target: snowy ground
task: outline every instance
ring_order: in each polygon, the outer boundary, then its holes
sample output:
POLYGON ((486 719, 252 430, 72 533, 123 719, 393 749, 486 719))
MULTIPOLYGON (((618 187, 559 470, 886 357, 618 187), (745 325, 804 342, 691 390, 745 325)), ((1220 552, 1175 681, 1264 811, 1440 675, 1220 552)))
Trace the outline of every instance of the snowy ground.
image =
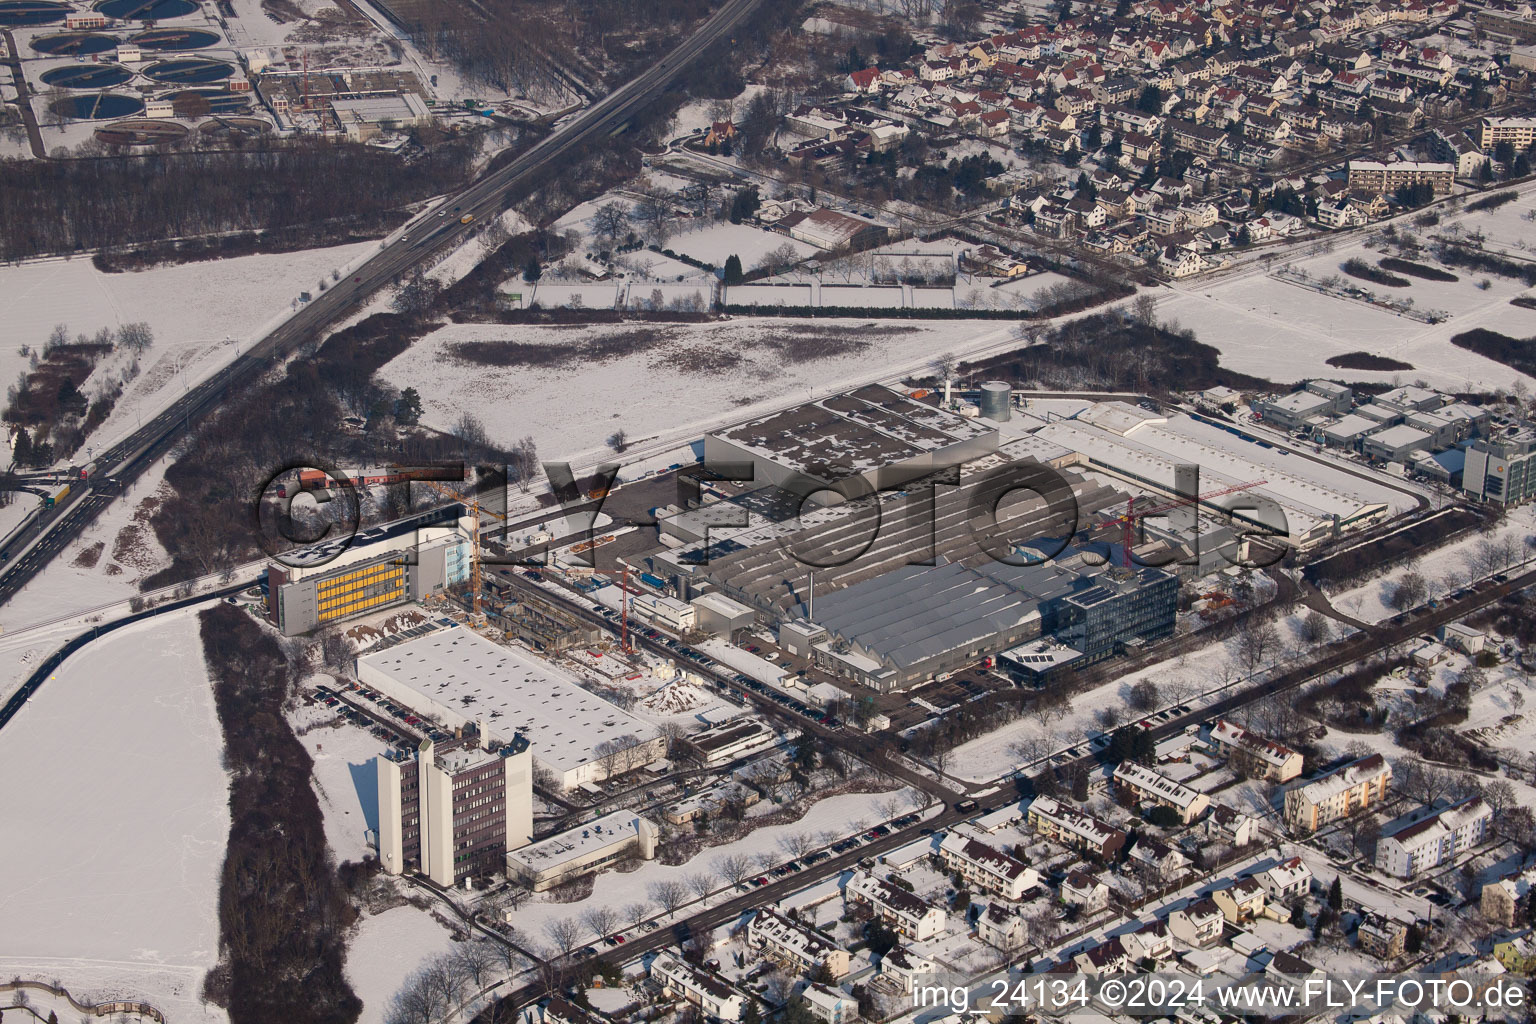
POLYGON ((1366 582, 1330 595, 1332 606, 1355 618, 1375 624, 1398 613, 1388 604, 1397 583, 1409 570, 1416 570, 1427 581, 1430 596, 1441 596, 1477 577, 1479 546, 1488 541, 1508 541, 1516 563, 1530 556, 1531 551, 1526 542, 1536 531, 1536 515, 1529 507, 1522 506, 1510 510, 1506 519, 1492 534, 1473 533, 1450 544, 1438 547, 1411 563, 1399 566, 1387 573, 1366 582), (1454 581, 1457 586, 1446 586, 1454 581))
POLYGON ((574 357, 563 367, 489 367, 465 364, 448 357, 449 347, 459 342, 512 341, 531 345, 571 346, 636 330, 644 325, 571 328, 470 324, 448 325, 431 334, 382 369, 380 376, 396 387, 414 386, 424 399, 423 423, 436 428, 451 428, 466 411, 481 419, 493 440, 509 445, 532 434, 542 457, 595 459, 604 454, 606 438, 620 427, 628 433, 631 447, 626 458, 642 458, 651 448, 670 447, 705 430, 878 377, 889 380, 903 372, 926 370, 935 356, 950 351, 960 356, 1015 346, 1013 323, 875 321, 846 327, 848 338, 869 330, 868 350, 798 363, 783 363, 772 342, 806 328, 806 321, 753 318, 701 324, 657 325, 661 341, 646 351, 603 362, 574 357), (734 366, 695 371, 675 369, 675 361, 702 352, 719 356, 734 366))
POLYGON ((364 1003, 358 1024, 382 1024, 391 999, 418 965, 444 953, 453 945, 448 931, 430 915, 410 906, 400 906, 363 919, 351 941, 347 957, 346 974, 354 992, 364 1003))
MULTIPOLYGON (((1181 703, 1195 710, 1218 697, 1225 688, 1245 682, 1245 669, 1237 651, 1237 639, 1215 642, 1170 661, 1159 662, 1074 697, 1066 713, 1045 722, 1029 714, 953 749, 945 769, 946 774, 965 781, 977 783, 998 779, 1051 754, 1076 746, 1079 753, 1087 752, 1090 739, 1107 731, 1097 716, 1105 708, 1117 712, 1115 726, 1157 713, 1158 709, 1139 714, 1124 703, 1134 685, 1149 679, 1162 690, 1161 708, 1181 703)), ((1296 625, 1303 612, 1277 620, 1282 656, 1300 651, 1296 625)))
POLYGON ((301 291, 315 291, 322 278, 377 249, 377 243, 367 242, 324 249, 183 264, 130 273, 107 274, 96 271, 88 258, 42 260, 0 268, 0 317, 6 321, 9 344, 0 353, 0 377, 11 381, 26 368, 27 359, 17 351, 21 344, 39 348, 57 323, 66 323, 72 335, 138 321, 150 323, 156 343, 141 359, 142 373, 128 388, 107 421, 89 441, 101 448, 137 430, 143 417, 170 403, 191 385, 226 364, 261 334, 277 314, 286 314, 301 291))
MULTIPOLYGON (((1409 288, 1392 288, 1350 280, 1390 298, 1413 297, 1415 308, 1443 310, 1451 315, 1443 324, 1424 324, 1354 301, 1322 298, 1314 291, 1276 280, 1256 264, 1225 278, 1174 284, 1158 301, 1158 316, 1193 329, 1200 340, 1221 350, 1223 366, 1283 383, 1318 375, 1381 382, 1422 379, 1434 387, 1458 391, 1507 387, 1521 376, 1508 367, 1448 344, 1451 336, 1480 326, 1521 338, 1536 334, 1536 311, 1509 305, 1510 299, 1530 291, 1510 278, 1490 277, 1487 291, 1477 287, 1484 276, 1450 268, 1460 279, 1456 284, 1413 279, 1409 288), (1327 357, 1355 351, 1384 355, 1413 365, 1412 371, 1347 371, 1326 365, 1327 357)), ((1536 224, 1523 218, 1536 204, 1536 192, 1526 192, 1520 200, 1486 213, 1447 216, 1440 226, 1421 232, 1404 219, 1398 228, 1425 236, 1459 223, 1468 231, 1482 229, 1491 241, 1519 250, 1536 244, 1536 224)), ((1331 251, 1287 262, 1315 278, 1341 273, 1338 266, 1355 255, 1373 264, 1383 255, 1369 234, 1331 251)))
POLYGON ((149 1000, 175 1021, 223 1021, 223 1012, 202 1005, 198 995, 204 973, 217 959, 217 889, 228 829, 227 780, 221 765, 222 735, 215 715, 194 616, 189 610, 115 633, 72 658, 7 727, 0 751, 0 778, 47 780, 45 785, 0 787, 0 817, 22 826, 0 843, 0 869, 10 881, 0 900, 0 974, 59 979, 78 996, 129 994, 149 1000))
MULTIPOLYGON (((377 791, 375 757, 389 746, 366 730, 344 721, 339 721, 333 710, 320 705, 304 706, 292 716, 292 725, 314 762, 313 783, 322 812, 327 841, 336 861, 359 861, 371 853, 365 832, 378 826, 377 791)), ((333 685, 332 679, 320 678, 322 685, 333 685)))

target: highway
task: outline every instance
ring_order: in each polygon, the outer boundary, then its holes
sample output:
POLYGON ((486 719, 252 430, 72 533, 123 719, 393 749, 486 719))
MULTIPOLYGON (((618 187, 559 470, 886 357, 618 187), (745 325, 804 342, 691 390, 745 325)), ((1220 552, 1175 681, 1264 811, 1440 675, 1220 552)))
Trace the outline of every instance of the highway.
POLYGON ((702 26, 652 67, 579 114, 504 167, 487 174, 417 218, 344 279, 321 293, 228 365, 192 389, 134 433, 94 458, 99 470, 93 480, 75 489, 60 508, 34 518, 0 553, 0 605, 9 600, 111 503, 126 483, 155 461, 194 421, 229 394, 288 356, 299 346, 381 288, 394 282, 441 248, 456 243, 506 207, 508 192, 587 142, 621 132, 628 120, 711 46, 729 37, 763 0, 727 0, 702 26))

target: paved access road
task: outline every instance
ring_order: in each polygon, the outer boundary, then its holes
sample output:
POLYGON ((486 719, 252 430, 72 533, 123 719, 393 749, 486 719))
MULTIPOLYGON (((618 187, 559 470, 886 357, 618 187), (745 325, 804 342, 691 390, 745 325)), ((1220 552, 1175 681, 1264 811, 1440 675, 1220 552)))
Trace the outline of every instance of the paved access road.
POLYGON ((196 387, 125 440, 97 456, 95 479, 78 487, 53 515, 38 517, 0 553, 0 605, 9 600, 69 542, 98 516, 118 492, 95 483, 110 478, 120 485, 139 474, 201 415, 282 359, 377 290, 395 281, 440 249, 461 240, 480 223, 505 209, 507 193, 538 172, 556 165, 584 143, 621 132, 630 118, 709 48, 730 36, 764 0, 727 0, 699 29, 651 68, 579 114, 504 167, 489 173, 416 220, 344 279, 317 296, 236 360, 196 387))

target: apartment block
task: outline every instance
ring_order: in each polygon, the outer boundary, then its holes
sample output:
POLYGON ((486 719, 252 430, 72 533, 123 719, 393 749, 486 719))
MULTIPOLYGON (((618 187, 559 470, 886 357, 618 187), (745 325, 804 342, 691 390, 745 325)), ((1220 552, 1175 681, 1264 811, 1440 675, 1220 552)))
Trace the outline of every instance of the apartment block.
POLYGON ((1456 167, 1454 163, 1404 161, 1389 163, 1351 160, 1348 165, 1348 184, 1350 192, 1357 195, 1393 194, 1399 187, 1428 184, 1436 195, 1449 195, 1454 185, 1456 167))
POLYGON ((959 873, 965 880, 983 891, 1016 901, 1039 884, 1039 873, 1012 856, 957 828, 946 836, 939 847, 939 856, 948 869, 959 873))
POLYGON ((1115 769, 1113 781, 1118 791, 1140 803, 1146 803, 1169 808, 1178 814, 1183 824, 1189 824, 1202 815, 1209 806, 1209 799, 1206 795, 1173 780, 1139 763, 1124 761, 1115 769))
POLYGON ((1124 832, 1089 814, 1067 807, 1051 797, 1036 797, 1031 803, 1026 815, 1026 821, 1035 831, 1070 848, 1102 857, 1114 856, 1124 845, 1127 838, 1124 832))
POLYGON ((912 893, 888 881, 861 871, 853 875, 846 884, 845 895, 850 902, 868 905, 879 918, 900 935, 920 941, 933 937, 943 931, 947 922, 947 915, 944 909, 932 906, 912 893))
POLYGON ((1384 800, 1390 788, 1393 772, 1381 754, 1374 754, 1343 766, 1310 782, 1291 789, 1285 793, 1284 811, 1287 824, 1298 832, 1309 833, 1326 824, 1344 818, 1384 800))
POLYGON ((1480 798, 1472 797, 1406 826, 1378 840, 1375 865, 1385 872, 1399 878, 1411 878, 1425 871, 1454 861, 1459 854, 1482 843, 1487 837, 1494 810, 1480 798))

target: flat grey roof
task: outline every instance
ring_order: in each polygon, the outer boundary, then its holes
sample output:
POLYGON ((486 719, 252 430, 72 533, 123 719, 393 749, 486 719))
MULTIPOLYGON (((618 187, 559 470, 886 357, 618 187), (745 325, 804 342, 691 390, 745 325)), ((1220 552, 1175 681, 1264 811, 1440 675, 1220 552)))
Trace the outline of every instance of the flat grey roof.
POLYGON ((948 562, 934 566, 907 566, 815 599, 815 620, 819 625, 899 666, 908 667, 953 650, 962 649, 1016 627, 1038 615, 1041 602, 1071 592, 1081 576, 1055 566, 1013 566, 997 563, 978 569, 948 562))
POLYGON ((631 735, 646 741, 655 735, 654 727, 584 689, 554 667, 518 649, 500 645, 458 625, 377 653, 360 655, 358 663, 384 673, 393 680, 473 719, 484 718, 493 734, 521 733, 528 738, 535 759, 561 771, 569 770, 593 760, 592 748, 603 741, 631 735))

